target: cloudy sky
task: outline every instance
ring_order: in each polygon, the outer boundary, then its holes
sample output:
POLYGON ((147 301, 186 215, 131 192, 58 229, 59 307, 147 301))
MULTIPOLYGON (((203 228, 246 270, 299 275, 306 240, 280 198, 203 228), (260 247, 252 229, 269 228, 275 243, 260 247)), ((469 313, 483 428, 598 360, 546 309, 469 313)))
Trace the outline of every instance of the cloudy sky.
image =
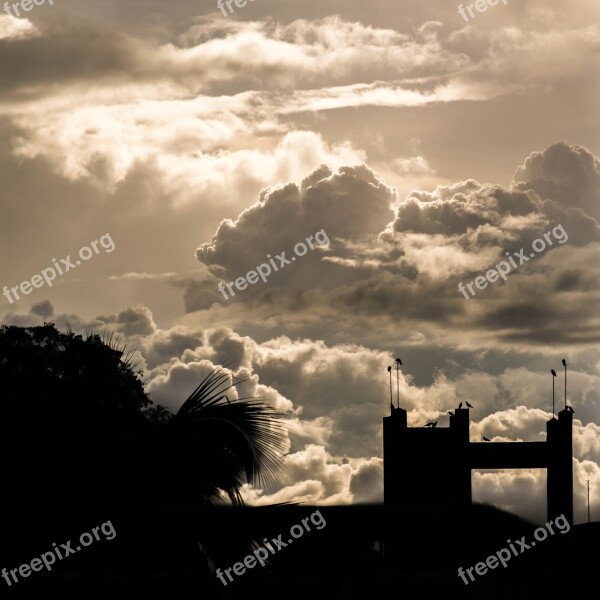
MULTIPOLYGON (((326 505, 382 499, 381 419, 390 410, 386 366, 401 356, 400 399, 414 427, 433 419, 447 427, 447 411, 462 401, 473 403, 471 439, 541 441, 551 412, 551 368, 559 369, 562 356, 570 363, 568 398, 575 409, 575 520, 585 517, 585 479, 591 480, 593 510, 600 519, 600 365, 599 355, 600 157, 599 91, 600 7, 596 0, 523 0, 500 3, 466 21, 451 1, 255 0, 224 17, 214 0, 56 0, 15 16, 0 14, 0 219, 1 285, 11 289, 70 256, 74 266, 53 281, 0 296, 0 321, 24 326, 53 320, 59 328, 114 330, 124 333, 143 358, 146 387, 153 400, 175 410, 213 366, 227 363, 236 375, 250 378, 239 392, 261 396, 287 413, 290 445, 278 487, 244 490, 247 502, 258 504, 295 500, 326 505), (527 261, 467 299, 458 289, 523 248, 527 261), (236 294, 220 293, 216 285, 233 281, 285 251, 289 264, 236 294), (323 243, 297 257, 293 247, 312 235, 323 243), (546 234, 545 248, 533 254, 532 243, 546 234)), ((533 471, 473 472, 474 498, 545 521, 545 472, 533 471)))

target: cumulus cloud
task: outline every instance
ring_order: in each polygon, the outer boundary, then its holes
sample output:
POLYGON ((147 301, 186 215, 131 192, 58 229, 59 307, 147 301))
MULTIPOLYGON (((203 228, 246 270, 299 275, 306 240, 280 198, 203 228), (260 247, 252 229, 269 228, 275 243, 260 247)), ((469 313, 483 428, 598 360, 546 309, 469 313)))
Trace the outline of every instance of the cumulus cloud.
POLYGON ((373 458, 367 461, 361 462, 352 477, 350 484, 350 490, 353 495, 353 503, 379 503, 383 501, 383 460, 379 458, 373 458))
MULTIPOLYGON (((495 413, 487 416, 474 426, 472 433, 484 435, 492 440, 496 438, 500 441, 508 439, 518 441, 545 441, 546 423, 551 417, 551 413, 536 409, 532 409, 525 406, 518 406, 509 410, 495 413)), ((479 435, 475 435, 478 442, 479 435)))
POLYGON ((515 513, 534 522, 541 523, 546 522, 546 491, 545 487, 546 481, 545 470, 539 469, 521 469, 495 472, 474 471, 472 477, 472 488, 473 500, 494 506, 503 510, 507 510, 515 513), (528 502, 524 505, 523 498, 528 498, 528 502))
POLYGON ((3 14, 0 17, 0 40, 16 39, 33 37, 40 34, 38 30, 27 18, 17 18, 11 15, 3 14))
POLYGON ((129 336, 142 335, 148 335, 154 332, 156 328, 151 311, 146 307, 142 305, 134 307, 130 307, 121 311, 117 314, 103 317, 101 315, 98 319, 109 325, 114 325, 115 330, 129 336))
MULTIPOLYGON (((508 188, 470 180, 436 188, 433 192, 413 191, 403 200, 397 200, 395 190, 364 165, 333 172, 322 166, 307 177, 301 186, 291 183, 263 191, 257 202, 233 220, 223 221, 211 241, 201 245, 196 254, 216 278, 212 281, 187 286, 186 305, 188 310, 209 309, 215 302, 214 290, 220 278, 231 282, 282 249, 289 248, 304 234, 323 226, 333 242, 326 252, 318 252, 273 275, 266 286, 262 282, 226 300, 217 298, 220 304, 244 302, 249 317, 265 306, 277 305, 284 313, 325 320, 334 305, 336 318, 345 320, 350 331, 358 314, 381 320, 380 329, 389 321, 415 319, 426 325, 441 318, 449 326, 478 335, 467 323, 476 323, 483 332, 494 332, 498 340, 529 339, 533 344, 562 339, 590 343, 598 339, 597 327, 587 315, 585 304, 595 300, 597 268, 594 263, 600 242, 600 227, 584 203, 570 204, 567 197, 551 185, 539 194, 543 181, 537 178, 530 188, 523 180, 508 188), (508 281, 495 283, 494 294, 482 292, 467 305, 456 284, 471 281, 502 261, 509 261, 507 254, 514 260, 508 281), (553 302, 557 290, 569 296, 570 302, 553 302), (396 204, 395 218, 388 222, 390 204, 396 204), (544 248, 531 256, 531 247, 540 248, 540 240, 544 248), (522 262, 517 253, 525 253, 522 262)), ((550 163, 556 153, 584 167, 596 164, 588 151, 558 143, 544 153, 550 163)), ((585 190, 598 184, 588 176, 585 190)))
MULTIPOLYGON (((226 220, 221 223, 211 243, 206 243, 197 248, 197 258, 215 272, 230 278, 247 271, 267 260, 267 255, 275 255, 281 250, 293 248, 298 241, 304 241, 305 237, 324 230, 328 239, 334 240, 339 237, 349 241, 376 234, 385 224, 389 216, 389 208, 395 197, 393 189, 388 186, 368 167, 363 165, 354 167, 344 167, 334 174, 327 166, 322 166, 306 177, 300 186, 291 184, 264 190, 256 203, 241 213, 236 221, 226 220)), ((282 274, 286 281, 299 274, 290 269, 282 274)), ((293 266, 295 271, 309 264, 308 257, 293 266)))
POLYGON ((570 146, 564 142, 553 145, 541 152, 534 152, 525 160, 524 164, 518 167, 513 177, 513 183, 517 189, 530 189, 536 191, 540 197, 558 201, 562 204, 581 208, 584 212, 598 220, 600 216, 600 204, 598 194, 600 187, 600 160, 586 148, 581 146, 570 146))
POLYGON ((311 444, 301 451, 291 454, 286 457, 282 475, 282 489, 266 495, 262 490, 254 490, 247 487, 244 491, 244 498, 249 504, 260 505, 292 501, 320 505, 345 504, 367 502, 381 502, 383 481, 382 474, 381 459, 356 460, 353 465, 346 460, 333 457, 321 446, 311 444))

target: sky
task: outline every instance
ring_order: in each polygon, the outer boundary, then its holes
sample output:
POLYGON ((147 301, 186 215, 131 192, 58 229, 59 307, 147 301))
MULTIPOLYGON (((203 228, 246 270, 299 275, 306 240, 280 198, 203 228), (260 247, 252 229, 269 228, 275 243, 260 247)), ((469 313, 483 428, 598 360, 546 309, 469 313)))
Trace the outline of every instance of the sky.
MULTIPOLYGON (((293 501, 327 505, 382 501, 382 418, 390 413, 387 366, 402 357, 398 394, 412 427, 437 419, 439 427, 449 426, 447 412, 466 400, 472 404, 471 441, 544 441, 546 421, 552 416, 552 368, 557 370, 557 407, 564 406, 561 358, 569 363, 568 400, 574 409, 574 503, 576 523, 586 519, 586 480, 590 480, 592 516, 600 519, 600 364, 599 352, 600 156, 599 88, 600 6, 595 0, 513 0, 460 16, 458 3, 439 0, 314 1, 256 0, 221 11, 214 0, 160 2, 152 0, 50 0, 25 12, 0 13, 0 288, 0 323, 24 326, 53 321, 60 330, 121 332, 142 361, 145 386, 153 401, 176 411, 205 375, 222 363, 245 382, 238 394, 259 396, 285 413, 289 440, 278 485, 243 489, 248 504, 293 501)), ((538 521, 545 520, 545 470, 473 472, 473 497, 538 521)))

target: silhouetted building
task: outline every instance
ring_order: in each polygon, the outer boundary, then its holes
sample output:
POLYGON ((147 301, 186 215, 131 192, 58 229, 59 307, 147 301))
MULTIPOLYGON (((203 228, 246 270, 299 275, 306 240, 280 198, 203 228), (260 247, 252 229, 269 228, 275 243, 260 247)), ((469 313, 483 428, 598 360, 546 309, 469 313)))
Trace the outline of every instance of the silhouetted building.
POLYGON ((401 408, 394 408, 390 417, 383 418, 384 502, 387 509, 399 509, 399 513, 423 517, 431 513, 456 513, 471 506, 471 469, 547 468, 547 505, 548 521, 562 514, 573 523, 572 412, 566 409, 547 422, 547 442, 518 442, 474 443, 469 441, 469 409, 456 409, 448 428, 415 428, 407 426, 407 411, 401 408))

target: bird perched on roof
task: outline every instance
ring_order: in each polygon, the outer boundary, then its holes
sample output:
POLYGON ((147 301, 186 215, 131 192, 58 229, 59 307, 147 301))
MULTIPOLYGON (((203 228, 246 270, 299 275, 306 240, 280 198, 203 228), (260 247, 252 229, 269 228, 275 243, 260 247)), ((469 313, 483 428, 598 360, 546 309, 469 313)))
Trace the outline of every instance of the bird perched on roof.
POLYGON ((488 438, 482 435, 482 440, 485 442, 489 442, 492 441, 488 438))
POLYGON ((438 423, 436 422, 429 422, 425 424, 424 427, 436 427, 434 426, 438 423))
POLYGON ((574 409, 570 406, 567 406, 566 408, 570 413, 574 413, 574 409))
POLYGON ((438 421, 434 421, 436 422, 433 422, 432 427, 433 428, 435 428, 437 425, 438 421))
POLYGON ((462 407, 462 402, 460 402, 458 406, 458 409, 461 409, 462 407))
POLYGON ((467 400, 466 405, 468 408, 473 408, 473 407, 467 400))
POLYGON ((454 413, 452 411, 448 411, 448 412, 447 414, 451 416, 454 416, 454 413))

